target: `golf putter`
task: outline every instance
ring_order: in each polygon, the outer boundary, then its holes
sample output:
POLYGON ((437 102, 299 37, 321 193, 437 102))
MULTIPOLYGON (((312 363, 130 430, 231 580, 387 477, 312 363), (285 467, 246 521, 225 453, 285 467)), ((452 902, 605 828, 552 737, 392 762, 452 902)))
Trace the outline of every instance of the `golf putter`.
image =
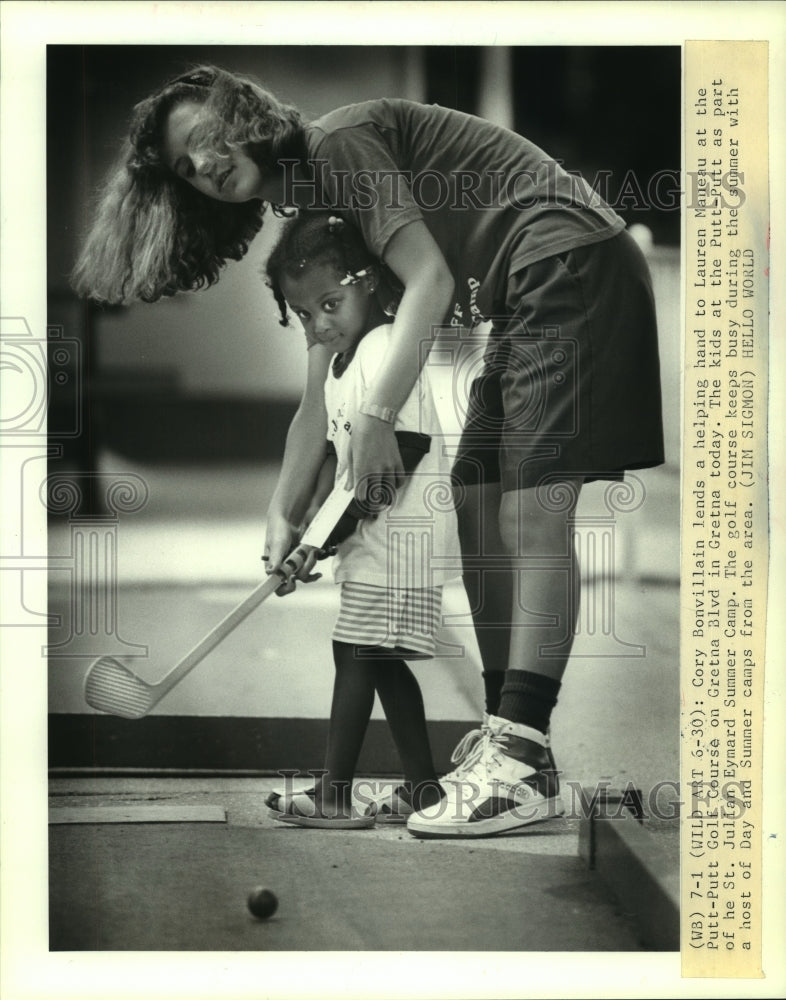
POLYGON ((91 707, 107 713, 129 719, 137 719, 146 715, 253 611, 297 572, 308 558, 309 549, 322 547, 353 498, 353 493, 347 490, 343 483, 339 483, 332 491, 318 511, 297 546, 284 562, 285 569, 278 570, 261 583, 208 633, 157 683, 151 684, 143 680, 118 660, 111 657, 101 657, 95 660, 88 669, 84 683, 84 698, 91 707))

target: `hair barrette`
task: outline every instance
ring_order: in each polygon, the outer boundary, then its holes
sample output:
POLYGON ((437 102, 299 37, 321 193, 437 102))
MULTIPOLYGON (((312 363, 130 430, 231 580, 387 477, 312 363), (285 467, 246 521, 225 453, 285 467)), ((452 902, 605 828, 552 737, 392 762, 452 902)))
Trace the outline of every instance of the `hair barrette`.
POLYGON ((340 280, 339 285, 344 286, 357 283, 360 279, 369 275, 369 269, 363 269, 353 273, 349 271, 344 278, 340 280))

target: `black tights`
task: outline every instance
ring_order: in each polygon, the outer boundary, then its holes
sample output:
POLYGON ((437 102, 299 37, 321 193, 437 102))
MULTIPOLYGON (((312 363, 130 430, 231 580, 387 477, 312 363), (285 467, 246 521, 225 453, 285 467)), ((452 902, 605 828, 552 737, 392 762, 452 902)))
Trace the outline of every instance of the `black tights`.
POLYGON ((343 809, 350 809, 352 781, 374 703, 374 696, 378 694, 398 752, 407 783, 412 790, 424 785, 437 788, 437 780, 433 765, 422 696, 417 680, 405 661, 392 654, 379 656, 382 650, 370 650, 350 644, 333 641, 335 676, 325 763, 326 774, 321 779, 320 796, 323 801, 334 802, 343 809))

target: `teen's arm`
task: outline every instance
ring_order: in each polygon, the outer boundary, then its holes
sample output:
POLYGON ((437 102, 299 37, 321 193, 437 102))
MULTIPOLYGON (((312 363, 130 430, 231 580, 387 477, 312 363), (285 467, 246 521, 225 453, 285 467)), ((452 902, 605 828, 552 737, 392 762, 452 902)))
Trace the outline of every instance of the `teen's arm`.
MULTIPOLYGON (((337 462, 335 452, 325 455, 317 477, 312 500, 302 520, 302 529, 307 528, 334 487, 337 462)), ((326 553, 313 549, 309 553, 304 562, 296 574, 280 587, 275 593, 282 598, 296 590, 296 581, 307 583, 313 582, 321 578, 323 574, 312 572, 317 562, 326 553)), ((289 531, 290 538, 286 550, 287 556, 297 542, 299 531, 289 531)), ((268 563, 268 572, 279 563, 268 563)), ((292 526, 285 521, 286 526, 284 536, 292 526)), ((326 542, 325 549, 329 547, 326 542)))
POLYGON ((314 345, 308 352, 308 362, 306 386, 299 406, 288 431, 281 472, 268 511, 265 550, 268 573, 286 558, 297 541, 300 527, 313 498, 318 477, 325 457, 327 421, 324 399, 324 385, 330 360, 330 350, 320 345, 314 345))
POLYGON ((337 457, 334 449, 326 450, 322 465, 318 473, 316 484, 309 506, 305 513, 303 520, 304 527, 308 526, 334 488, 337 465, 337 457))
MULTIPOLYGON (((385 411, 398 412, 413 388, 432 342, 432 328, 443 323, 452 298, 454 281, 443 255, 424 223, 416 220, 394 233, 385 251, 385 262, 406 287, 395 319, 387 353, 368 390, 362 408, 385 415, 385 411)), ((402 480, 404 471, 393 430, 393 423, 361 411, 352 428, 350 467, 358 499, 365 500, 370 482, 379 477, 391 479, 398 486, 402 480)))

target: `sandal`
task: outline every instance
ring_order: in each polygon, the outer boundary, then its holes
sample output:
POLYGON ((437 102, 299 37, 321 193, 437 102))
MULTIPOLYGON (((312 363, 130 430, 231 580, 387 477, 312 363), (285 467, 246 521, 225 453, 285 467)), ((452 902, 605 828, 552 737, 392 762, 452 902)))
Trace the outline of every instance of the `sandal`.
POLYGON ((414 811, 410 802, 403 796, 407 794, 402 785, 391 789, 389 788, 375 797, 365 811, 365 815, 374 816, 379 824, 405 824, 408 818, 414 811))
POLYGON ((375 822, 375 815, 368 813, 361 815, 339 816, 331 817, 318 814, 314 797, 306 792, 294 793, 288 801, 288 807, 286 812, 274 810, 270 812, 270 816, 281 822, 308 828, 349 830, 354 829, 367 829, 373 827, 375 822))
POLYGON ((315 788, 299 790, 285 790, 271 791, 264 801, 266 806, 275 813, 287 813, 294 798, 301 796, 309 796, 313 802, 316 792, 315 788))

